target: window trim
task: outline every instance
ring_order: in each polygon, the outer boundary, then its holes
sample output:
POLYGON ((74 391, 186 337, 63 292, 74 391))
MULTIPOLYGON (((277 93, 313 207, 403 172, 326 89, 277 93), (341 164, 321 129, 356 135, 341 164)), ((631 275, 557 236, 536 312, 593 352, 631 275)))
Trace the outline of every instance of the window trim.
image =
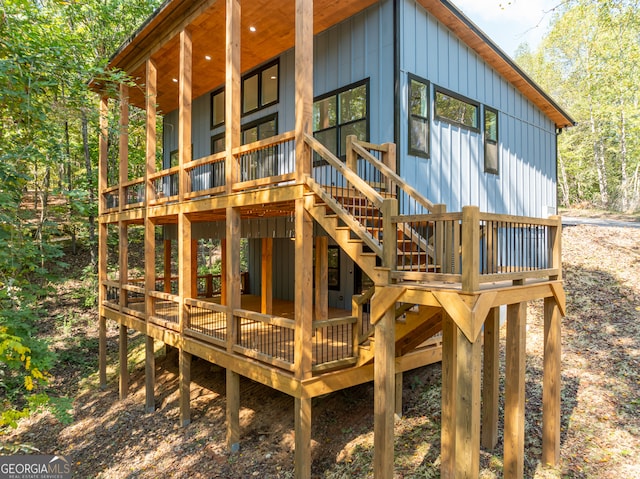
POLYGON ((462 95, 439 86, 434 85, 433 102, 434 114, 434 118, 439 121, 454 125, 477 133, 481 133, 480 116, 481 103, 480 103, 462 95), (437 106, 437 97, 438 93, 448 96, 475 107, 476 109, 476 121, 477 127, 475 127, 438 115, 437 106))
POLYGON ((279 103, 280 83, 280 59, 278 58, 254 69, 242 76, 241 81, 241 117, 249 115, 268 107, 279 103), (266 104, 262 104, 262 73, 273 66, 277 66, 277 74, 276 99, 266 104), (246 80, 255 75, 257 75, 257 92, 258 96, 257 101, 257 107, 249 111, 245 111, 244 86, 246 80))
POLYGON ((408 73, 407 87, 407 121, 408 119, 407 127, 407 142, 408 154, 428 159, 430 158, 430 142, 431 126, 430 122, 431 112, 431 82, 423 78, 411 73, 408 73), (427 116, 425 117, 413 114, 411 110, 411 91, 412 80, 421 83, 427 87, 427 116), (426 152, 412 148, 412 134, 411 123, 414 118, 422 120, 426 120, 427 130, 427 135, 426 152))
MULTIPOLYGON (((243 139, 243 135, 245 131, 252 128, 268 122, 274 120, 275 122, 275 132, 276 132, 274 136, 278 135, 279 128, 278 119, 278 114, 276 111, 275 113, 269 114, 241 125, 241 130, 240 132, 241 136, 241 140, 243 139)), ((241 145, 248 144, 241 141, 241 145)), ((259 138, 257 141, 261 141, 259 138)))
MULTIPOLYGON (((313 99, 313 104, 331 97, 336 97, 336 125, 334 126, 312 131, 313 135, 334 129, 336 130, 336 150, 338 158, 344 160, 345 156, 340 153, 342 145, 341 144, 340 128, 365 120, 365 133, 367 140, 370 138, 370 89, 370 78, 369 77, 328 92, 318 96, 313 99), (339 95, 350 90, 355 89, 365 85, 366 97, 365 101, 366 109, 366 115, 362 118, 349 121, 344 123, 340 123, 340 107, 338 99, 339 95)), ((317 166, 314 161, 314 166, 317 166)))
POLYGON ((500 136, 499 131, 499 114, 497 109, 486 106, 483 107, 483 136, 484 158, 484 172, 496 175, 499 175, 500 166, 499 141, 500 136), (495 114, 496 122, 496 139, 494 140, 488 138, 486 126, 486 112, 488 111, 495 114), (491 144, 496 146, 496 168, 487 167, 487 144, 491 144))

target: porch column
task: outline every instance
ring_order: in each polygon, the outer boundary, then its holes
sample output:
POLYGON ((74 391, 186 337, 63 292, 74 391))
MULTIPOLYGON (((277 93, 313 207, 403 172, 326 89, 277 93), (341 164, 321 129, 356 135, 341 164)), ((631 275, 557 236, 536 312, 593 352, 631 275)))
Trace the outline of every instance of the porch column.
POLYGON ((482 399, 482 425, 481 429, 482 433, 481 439, 482 447, 488 450, 493 450, 497 444, 498 438, 498 424, 499 414, 498 410, 499 388, 499 349, 500 327, 500 309, 496 307, 490 310, 484 325, 484 361, 483 376, 482 399))
MULTIPOLYGON (((295 320, 294 373, 296 380, 302 380, 311 377, 312 358, 313 306, 313 287, 312 283, 313 267, 313 219, 304 206, 304 198, 296 199, 295 210, 295 320)), ((311 398, 306 397, 303 390, 301 397, 295 398, 295 478, 300 479, 309 479, 311 475, 311 398)))
POLYGON ((241 52, 240 48, 241 36, 241 8, 239 0, 226 0, 226 56, 225 97, 225 149, 226 153, 225 166, 225 178, 226 192, 231 194, 234 183, 238 182, 239 174, 239 168, 238 163, 232 154, 233 149, 240 145, 241 89, 241 52))
POLYGON ((172 241, 169 239, 164 239, 164 249, 163 253, 164 259, 163 265, 164 267, 164 289, 163 287, 165 293, 171 293, 171 281, 172 271, 171 267, 172 245, 172 241))
POLYGON ((524 448, 525 368, 526 346, 526 309, 528 305, 524 302, 513 304, 507 306, 507 322, 505 389, 504 434, 504 479, 519 479, 523 478, 524 458, 524 448))
POLYGON ((480 382, 481 338, 480 334, 474 342, 470 342, 451 317, 443 310, 442 407, 441 453, 442 457, 441 474, 442 479, 467 478, 477 478, 479 474, 480 423, 480 382))
MULTIPOLYGON (((107 188, 108 172, 108 98, 103 96, 100 100, 99 115, 100 113, 99 124, 100 129, 99 140, 99 177, 98 186, 99 200, 98 204, 100 217, 106 209, 106 203, 103 191, 107 188)), ((108 227, 106 223, 99 222, 98 227, 98 280, 99 290, 98 294, 99 312, 103 307, 103 303, 105 299, 105 289, 103 284, 107 277, 107 243, 108 227)), ((99 375, 100 387, 104 389, 107 383, 106 366, 107 357, 106 352, 106 318, 100 314, 99 321, 99 375)))
POLYGON ((120 107, 119 130, 119 193, 118 211, 122 212, 126 203, 124 183, 128 182, 128 136, 129 114, 129 90, 128 86, 124 84, 120 84, 120 107))
POLYGON ((561 316, 555 298, 545 298, 544 303, 544 357, 543 398, 543 441, 542 464, 557 465, 560 459, 561 406, 560 402, 561 380, 561 316))
MULTIPOLYGON (((231 207, 226 208, 226 249, 224 257, 226 290, 227 318, 227 350, 230 354, 237 341, 237 323, 233 313, 234 310, 241 307, 240 253, 240 213, 238 209, 231 207)), ((231 452, 239 451, 240 431, 239 420, 240 398, 240 378, 237 372, 227 368, 226 373, 226 394, 227 446, 231 452)))
POLYGON ((273 238, 268 237, 261 240, 261 312, 264 314, 272 314, 273 293, 272 289, 273 277, 273 238))
MULTIPOLYGON (((194 258, 192 256, 192 223, 185 213, 182 212, 178 214, 178 246, 179 268, 179 302, 178 306, 179 318, 179 329, 182 336, 184 333, 184 329, 188 326, 189 314, 185 299, 192 297, 192 266, 194 258)), ((179 349, 180 387, 180 422, 183 427, 190 423, 190 377, 191 355, 182 348, 179 349)))
POLYGON ((302 181, 304 175, 311 174, 311 155, 310 150, 304 141, 304 134, 312 134, 313 84, 313 0, 296 0, 295 41, 295 106, 296 178, 298 182, 302 181))
POLYGON ((317 236, 315 239, 315 320, 328 319, 328 236, 317 236))
MULTIPOLYGON (((156 171, 156 162, 157 140, 156 134, 157 118, 156 106, 157 92, 157 69, 154 60, 148 59, 146 65, 146 158, 145 181, 145 209, 154 195, 153 184, 148 178, 156 171)), ((153 300, 150 296, 150 292, 154 291, 156 278, 155 265, 156 246, 155 241, 155 225, 149 217, 145 214, 145 244, 144 248, 145 256, 145 312, 148 319, 153 313, 153 300)), ((155 383, 155 350, 153 337, 147 335, 145 345, 145 391, 146 395, 145 412, 153 412, 155 408, 155 399, 154 395, 155 383)))
POLYGON ((185 194, 190 191, 190 177, 187 171, 183 168, 185 164, 192 160, 192 43, 191 32, 187 29, 180 31, 179 80, 179 109, 178 132, 178 151, 180 169, 179 176, 179 201, 183 201, 185 194))
MULTIPOLYGON (((123 308, 127 307, 127 298, 128 292, 122 288, 127 284, 128 278, 128 229, 126 223, 120 220, 118 224, 119 232, 119 283, 120 289, 119 308, 122 313, 123 308)), ((119 395, 121 400, 128 396, 129 377, 127 360, 128 354, 128 330, 127 326, 121 323, 119 327, 119 395)))

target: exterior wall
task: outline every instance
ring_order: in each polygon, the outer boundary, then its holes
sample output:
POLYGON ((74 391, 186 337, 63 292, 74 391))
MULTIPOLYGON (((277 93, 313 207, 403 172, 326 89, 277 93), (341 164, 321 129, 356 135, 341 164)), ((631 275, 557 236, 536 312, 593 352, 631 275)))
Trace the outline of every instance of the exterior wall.
POLYGON ((449 211, 460 211, 464 205, 478 205, 481 211, 543 217, 555 212, 556 204, 556 136, 554 123, 453 34, 413 0, 402 0, 400 16, 400 75, 402 111, 400 115, 399 155, 401 175, 433 202, 446 204, 449 211), (484 172, 483 131, 475 132, 434 119, 433 101, 434 84, 498 110, 499 138, 499 175, 484 172), (430 139, 431 154, 429 159, 408 155, 408 73, 414 74, 431 82, 430 139))

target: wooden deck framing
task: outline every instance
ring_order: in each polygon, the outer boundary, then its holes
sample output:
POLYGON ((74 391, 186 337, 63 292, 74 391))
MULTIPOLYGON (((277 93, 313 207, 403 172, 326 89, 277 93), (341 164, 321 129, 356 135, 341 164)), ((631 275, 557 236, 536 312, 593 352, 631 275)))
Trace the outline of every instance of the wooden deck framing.
MULTIPOLYGON (((295 474, 298 479, 311 478, 312 398, 368 381, 375 381, 374 471, 377 479, 393 478, 393 414, 401 412, 401 373, 442 359, 442 478, 479 477, 479 448, 494 449, 498 435, 499 309, 507 306, 507 346, 504 435, 505 478, 523 477, 526 319, 526 302, 544 299, 543 462, 557 464, 560 444, 560 322, 565 303, 561 272, 560 220, 483 214, 474 206, 452 213, 422 197, 395 173, 395 144, 373 145, 349 138, 346 164, 340 161, 312 137, 314 0, 295 0, 295 39, 288 34, 281 45, 269 46, 272 55, 295 45, 295 130, 249 145, 240 146, 242 51, 242 9, 240 0, 225 0, 223 13, 221 2, 198 2, 190 8, 170 2, 146 28, 177 15, 170 31, 133 40, 140 52, 120 51, 116 57, 135 72, 144 69, 146 121, 146 168, 144 178, 129 179, 128 152, 129 93, 140 104, 139 93, 122 84, 119 90, 119 184, 107 185, 109 98, 100 100, 99 363, 101 387, 106 387, 106 319, 119 323, 119 398, 128 395, 127 328, 146 334, 146 411, 154 411, 154 340, 179 348, 181 425, 190 423, 189 388, 192 356, 203 358, 226 369, 227 401, 227 446, 232 453, 240 449, 240 375, 295 397, 295 474), (276 299, 269 279, 278 265, 271 237, 262 237, 260 295, 242 295, 240 264, 241 223, 243 219, 294 215, 295 219, 295 288, 293 304, 276 299), (193 70, 203 62, 192 54, 207 40, 191 25, 198 20, 224 27, 224 45, 214 45, 219 53, 215 73, 225 85, 225 153, 192 160, 192 97, 206 90, 193 70), (328 308, 328 236, 314 236, 314 224, 321 227, 376 285, 353 299, 350 312, 328 308), (221 293, 215 300, 197 298, 197 258, 192 226, 203 221, 223 222, 221 293), (295 149, 295 172, 243 180, 241 156, 284 145, 295 149), (156 127, 158 103, 178 106, 178 166, 157 172, 155 166, 157 148, 156 127), (170 243, 164 245, 164 285, 157 288, 155 227, 177 224, 178 287, 172 292, 170 243), (143 226, 145 237, 145 281, 128 278, 128 228, 143 226), (202 166, 224 167, 224 184, 199 191, 193 186, 191 173, 202 166), (119 236, 118 280, 107 279, 107 234, 115 228, 119 236), (167 91, 159 92, 159 79, 178 78, 178 91, 167 100, 167 91), (313 168, 312 152, 327 161, 323 171, 332 181, 323 181, 313 168), (410 196, 418 209, 408 216, 399 211, 399 199, 410 196), (376 171, 376 181, 357 175, 359 161, 376 171)), ((314 11, 326 29, 333 8, 340 19, 372 2, 342 2, 316 1, 330 11, 314 11)), ((262 57, 255 51, 249 55, 254 63, 262 57)))

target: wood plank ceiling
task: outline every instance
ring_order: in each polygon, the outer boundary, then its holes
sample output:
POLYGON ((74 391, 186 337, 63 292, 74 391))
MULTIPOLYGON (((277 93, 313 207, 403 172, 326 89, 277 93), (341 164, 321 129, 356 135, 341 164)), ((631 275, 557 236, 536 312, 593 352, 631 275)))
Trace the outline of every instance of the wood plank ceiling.
MULTIPOLYGON (((225 77, 225 0, 219 0, 174 0, 165 4, 112 58, 109 68, 124 70, 134 78, 139 88, 130 89, 130 103, 139 107, 144 108, 145 60, 150 56, 156 62, 158 71, 158 105, 161 112, 168 113, 178 107, 179 49, 179 32, 181 27, 187 25, 192 34, 193 52, 193 99, 223 84, 225 77)), ((295 0, 242 0, 241 5, 241 68, 244 73, 295 46, 295 0)), ((377 2, 377 0, 314 0, 314 34, 319 33, 377 2)))

